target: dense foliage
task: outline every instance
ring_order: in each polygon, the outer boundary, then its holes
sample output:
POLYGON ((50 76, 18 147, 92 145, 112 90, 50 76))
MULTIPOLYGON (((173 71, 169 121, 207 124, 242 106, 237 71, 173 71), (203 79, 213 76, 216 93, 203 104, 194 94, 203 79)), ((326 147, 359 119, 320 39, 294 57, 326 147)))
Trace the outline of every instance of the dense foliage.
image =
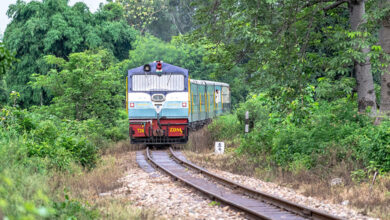
POLYGON ((240 142, 238 152, 248 154, 258 163, 265 167, 280 167, 293 172, 305 171, 314 168, 326 173, 330 172, 341 163, 345 163, 349 166, 344 169, 358 170, 365 168, 371 168, 367 171, 373 171, 385 172, 390 171, 390 154, 389 147, 390 123, 387 121, 378 126, 372 125, 372 119, 365 115, 358 115, 354 100, 349 97, 341 98, 330 102, 322 99, 314 100, 315 89, 309 87, 306 94, 300 99, 286 101, 288 91, 284 91, 284 96, 276 97, 267 92, 251 95, 246 102, 242 103, 236 110, 234 114, 224 116, 215 121, 210 127, 216 139, 240 142), (245 122, 244 118, 246 110, 250 112, 251 126, 249 134, 244 134, 244 128, 245 122), (285 103, 284 108, 279 103, 285 103))
POLYGON ((16 61, 15 60, 15 58, 11 53, 4 45, 1 41, 0 43, 0 103, 5 100, 6 100, 6 94, 7 90, 5 80, 4 82, 3 77, 8 69, 12 66, 12 62, 16 61))
MULTIPOLYGON (((122 63, 115 64, 115 58, 112 53, 105 50, 99 50, 69 54, 69 61, 51 55, 44 58, 47 63, 52 69, 45 75, 35 74, 31 83, 34 88, 44 88, 53 98, 53 104, 49 106, 32 107, 28 110, 19 108, 20 98, 19 92, 14 91, 8 96, 13 106, 2 106, 0 113, 0 191, 1 211, 2 215, 12 219, 56 218, 65 219, 71 218, 92 219, 97 218, 99 213, 91 207, 79 201, 72 199, 65 193, 65 200, 59 196, 64 192, 51 189, 48 183, 54 172, 64 172, 73 173, 82 168, 86 170, 93 169, 99 161, 99 151, 107 147, 110 142, 127 138, 127 124, 126 116, 120 108, 124 95, 119 91, 125 88, 121 83, 122 63)), ((9 65, 1 64, 5 70, 9 70, 9 65)))
POLYGON ((2 42, 0 42, 0 80, 1 80, 3 76, 6 72, 7 69, 11 67, 12 63, 15 59, 12 55, 10 51, 6 48, 2 42))
MULTIPOLYGON (((210 125, 216 139, 224 139, 233 145, 239 145, 238 152, 244 153, 263 167, 281 167, 286 170, 320 170, 330 173, 334 167, 345 164, 348 171, 358 170, 386 172, 390 170, 389 161, 389 124, 382 115, 375 120, 374 116, 389 111, 389 95, 387 83, 389 52, 388 25, 390 2, 385 0, 375 1, 354 0, 336 1, 305 1, 291 0, 231 1, 226 0, 204 1, 200 0, 193 3, 197 9, 194 17, 195 31, 185 37, 186 41, 198 45, 209 45, 205 58, 219 65, 214 74, 223 77, 232 72, 236 72, 232 78, 245 82, 251 95, 246 98, 246 102, 239 104, 232 115, 222 117, 210 125), (251 133, 243 134, 245 110, 251 112, 251 133), (381 104, 379 113, 379 99, 381 104)), ((242 90, 235 90, 236 83, 232 87, 233 97, 237 91, 242 95, 242 90)))
POLYGON ((84 3, 77 3, 73 6, 68 6, 68 0, 46 0, 42 2, 34 1, 27 3, 20 1, 10 7, 7 13, 12 20, 8 26, 4 34, 4 42, 10 50, 16 52, 16 57, 21 61, 16 63, 15 68, 6 75, 6 80, 8 89, 7 93, 13 90, 18 91, 21 95, 20 105, 27 107, 33 104, 46 104, 50 102, 50 95, 48 95, 46 90, 38 89, 33 89, 26 85, 30 80, 30 76, 34 73, 43 74, 47 73, 50 67, 44 60, 44 55, 52 55, 66 59, 70 53, 85 51, 83 50, 103 47, 109 49, 117 59, 122 60, 128 57, 128 50, 132 48, 132 43, 135 38, 136 33, 134 29, 129 26, 123 17, 123 10, 121 6, 115 3, 110 3, 105 5, 96 13, 92 14, 84 3))
POLYGON ((136 41, 135 45, 135 49, 130 51, 129 56, 129 60, 128 65, 129 69, 135 67, 137 67, 156 60, 161 60, 168 63, 172 64, 188 69, 191 74, 191 77, 195 79, 208 79, 212 73, 215 68, 215 65, 203 62, 204 54, 206 51, 206 49, 202 47, 195 47, 191 45, 181 43, 175 39, 168 43, 154 37, 150 36, 148 37, 141 37, 136 41))
POLYGON ((329 81, 329 89, 340 87, 340 81, 358 80, 360 82, 344 89, 350 92, 358 92, 359 111, 365 111, 366 104, 361 105, 364 98, 374 108, 373 85, 372 76, 378 80, 382 69, 380 57, 386 58, 378 42, 378 24, 384 16, 377 16, 383 12, 378 5, 379 1, 302 1, 298 0, 282 1, 277 0, 247 1, 199 1, 193 2, 197 8, 195 16, 195 22, 198 27, 187 39, 194 43, 211 44, 215 54, 211 54, 213 60, 222 66, 216 74, 223 75, 235 68, 240 72, 238 76, 250 86, 252 91, 258 92, 278 87, 287 87, 293 89, 292 98, 304 92, 308 83, 317 86, 317 79, 322 77, 329 81), (352 13, 366 7, 367 14, 359 16, 352 13), (362 81, 361 71, 367 79, 362 81), (354 21, 360 21, 356 28, 354 21), (352 7, 361 7, 354 11, 352 7))
POLYGON ((33 82, 33 88, 43 88, 53 96, 53 113, 63 117, 79 120, 85 120, 91 118, 96 118, 104 123, 113 125, 120 114, 116 111, 121 105, 124 97, 120 90, 123 89, 123 81, 121 81, 121 73, 113 62, 113 57, 108 51, 85 51, 87 52, 74 53, 69 56, 69 61, 57 57, 51 56, 44 57, 47 63, 56 67, 56 69, 51 69, 47 75, 34 75, 33 82))
POLYGON ((18 1, 9 7, 7 14, 12 19, 4 34, 4 44, 0 42, 0 214, 10 219, 32 218, 69 219, 97 219, 99 213, 91 207, 49 186, 50 177, 54 172, 67 173, 93 169, 99 162, 100 152, 112 142, 128 138, 127 116, 124 110, 125 78, 126 70, 154 61, 159 60, 189 69, 191 78, 220 81, 230 84, 234 111, 215 120, 209 127, 215 140, 226 140, 228 146, 236 146, 236 152, 245 156, 252 162, 264 169, 274 168, 295 173, 303 171, 316 173, 325 178, 331 175, 333 168, 341 167, 352 174, 386 173, 390 171, 390 123, 385 115, 390 115, 390 64, 390 0, 261 0, 257 1, 243 0, 183 0, 121 0, 109 1, 92 14, 82 1, 70 6, 68 0, 45 0, 28 2, 18 1), (250 111, 250 133, 244 134, 245 111, 250 111))
POLYGON ((125 15, 126 19, 131 26, 140 31, 141 34, 149 33, 165 41, 170 41, 172 36, 185 34, 193 29, 192 16, 195 11, 195 7, 191 4, 191 0, 145 0, 141 1, 135 0, 114 0, 122 5, 125 11, 125 15))
POLYGON ((98 153, 99 147, 103 147, 105 142, 109 141, 109 135, 105 135, 108 128, 96 119, 89 119, 81 122, 61 119, 49 113, 47 108, 39 108, 29 111, 11 107, 3 107, 0 113, 0 156, 1 160, 0 167, 0 194, 2 215, 17 219, 25 217, 49 217, 53 218, 62 216, 62 218, 70 217, 93 218, 97 213, 79 202, 68 198, 64 202, 57 199, 57 193, 50 190, 48 183, 53 171, 68 172, 74 172, 78 164, 88 169, 93 168, 99 160, 98 153))

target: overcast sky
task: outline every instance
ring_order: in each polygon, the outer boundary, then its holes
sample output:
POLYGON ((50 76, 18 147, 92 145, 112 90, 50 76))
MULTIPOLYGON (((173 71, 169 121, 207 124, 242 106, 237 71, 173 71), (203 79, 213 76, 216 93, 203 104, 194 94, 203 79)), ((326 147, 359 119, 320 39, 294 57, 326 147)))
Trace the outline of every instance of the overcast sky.
MULTIPOLYGON (((9 5, 12 4, 16 3, 17 0, 0 0, 0 35, 2 35, 7 25, 10 21, 8 18, 8 16, 6 14, 9 5)), ((105 2, 107 2, 104 0, 69 0, 69 4, 73 6, 75 2, 84 2, 89 8, 91 12, 95 12, 98 8, 100 3, 105 2)), ((30 2, 32 0, 25 0, 26 2, 30 2)))

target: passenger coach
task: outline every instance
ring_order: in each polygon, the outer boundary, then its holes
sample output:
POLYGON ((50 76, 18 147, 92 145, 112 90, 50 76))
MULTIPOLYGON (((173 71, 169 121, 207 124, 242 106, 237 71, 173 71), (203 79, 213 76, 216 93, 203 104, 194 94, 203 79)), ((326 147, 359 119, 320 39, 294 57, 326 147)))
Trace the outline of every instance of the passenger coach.
POLYGON ((162 144, 185 143, 187 142, 190 129, 197 129, 210 121, 214 117, 230 111, 230 92, 229 85, 225 83, 190 79, 187 69, 179 67, 166 63, 158 61, 132 69, 128 70, 127 84, 127 108, 129 120, 129 132, 132 143, 153 144, 162 144))

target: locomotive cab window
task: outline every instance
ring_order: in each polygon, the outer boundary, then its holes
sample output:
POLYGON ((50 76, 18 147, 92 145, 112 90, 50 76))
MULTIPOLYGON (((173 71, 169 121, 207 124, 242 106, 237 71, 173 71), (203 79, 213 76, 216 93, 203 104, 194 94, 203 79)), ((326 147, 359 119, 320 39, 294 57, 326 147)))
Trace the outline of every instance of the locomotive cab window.
POLYGON ((184 75, 179 74, 175 74, 153 75, 144 74, 142 75, 133 75, 132 78, 132 90, 135 91, 183 91, 185 87, 184 82, 184 75))

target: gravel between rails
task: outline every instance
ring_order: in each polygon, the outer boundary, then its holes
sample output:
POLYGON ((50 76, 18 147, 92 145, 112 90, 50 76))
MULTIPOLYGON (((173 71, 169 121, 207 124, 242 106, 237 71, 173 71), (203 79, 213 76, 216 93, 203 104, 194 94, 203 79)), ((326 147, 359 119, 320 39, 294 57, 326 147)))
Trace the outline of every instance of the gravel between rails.
MULTIPOLYGON (((148 173, 139 168, 135 160, 136 152, 129 152, 129 158, 133 158, 129 161, 128 170, 125 176, 118 181, 123 182, 123 187, 113 191, 109 194, 114 197, 121 197, 126 196, 132 201, 134 206, 151 210, 156 214, 156 219, 245 219, 244 214, 231 209, 227 206, 223 206, 209 199, 178 181, 174 181, 169 177, 162 173, 157 177, 153 177, 148 173)), ((375 219, 360 214, 356 211, 346 206, 323 201, 310 197, 303 196, 292 189, 280 186, 274 183, 266 182, 253 178, 206 167, 209 171, 249 187, 278 196, 297 203, 314 208, 348 219, 375 219)))
POLYGON ((128 170, 125 177, 121 178, 119 181, 123 183, 123 187, 115 190, 112 192, 112 196, 126 196, 132 201, 135 206, 152 210, 157 214, 156 218, 163 219, 245 219, 244 215, 231 209, 227 206, 222 206, 215 202, 203 196, 197 192, 177 181, 174 181, 163 173, 162 173, 157 177, 153 177, 137 166, 135 159, 135 152, 130 152, 133 159, 129 163, 128 170))
MULTIPOLYGON (((328 201, 321 201, 315 198, 311 197, 304 196, 290 188, 282 187, 277 184, 269 182, 264 182, 264 181, 246 176, 234 174, 209 167, 205 167, 208 171, 228 179, 259 191, 268 193, 302 205, 326 212, 333 215, 348 219, 371 220, 379 218, 374 218, 362 215, 358 211, 346 206, 339 204, 334 204, 328 201)), ((191 161, 191 159, 187 158, 188 161, 189 159, 192 163, 197 164, 196 161, 191 161)), ((183 155, 187 154, 184 151, 183 155)))

